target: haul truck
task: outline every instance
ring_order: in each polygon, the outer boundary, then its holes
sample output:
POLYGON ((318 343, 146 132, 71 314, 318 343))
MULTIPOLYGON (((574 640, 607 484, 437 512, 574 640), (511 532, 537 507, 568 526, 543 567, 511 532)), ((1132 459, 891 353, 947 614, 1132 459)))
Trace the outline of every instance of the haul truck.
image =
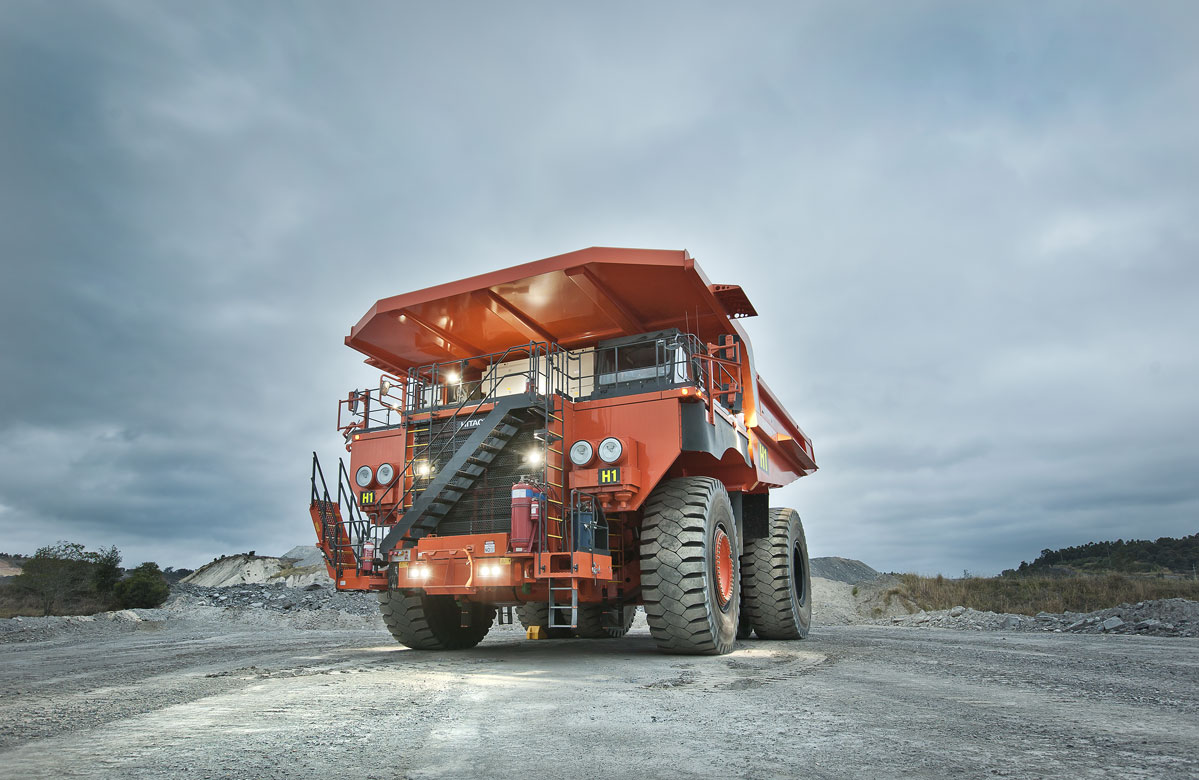
POLYGON ((378 386, 351 391, 339 404, 338 422, 351 462, 339 462, 333 493, 314 452, 310 514, 337 589, 377 592, 385 624, 401 644, 420 650, 465 649, 480 643, 498 616, 516 614, 531 636, 599 638, 621 636, 629 629, 637 605, 644 605, 651 636, 664 652, 727 654, 737 638, 798 639, 807 635, 812 614, 808 553, 800 516, 791 509, 770 507, 770 491, 816 471, 812 444, 759 375, 740 319, 757 315, 741 286, 710 283, 688 252, 595 247, 377 301, 344 340, 382 373, 378 386))

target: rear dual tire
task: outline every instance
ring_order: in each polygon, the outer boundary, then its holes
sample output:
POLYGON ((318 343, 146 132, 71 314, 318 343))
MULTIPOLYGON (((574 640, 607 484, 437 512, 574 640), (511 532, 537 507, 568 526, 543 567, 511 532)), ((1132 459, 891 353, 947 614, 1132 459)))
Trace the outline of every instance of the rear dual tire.
POLYGON ((806 638, 809 632, 812 612, 810 571, 806 539, 799 515, 792 508, 776 508, 769 511, 766 537, 746 541, 741 559, 744 615, 743 632, 746 638, 750 627, 760 639, 781 640, 806 638))
POLYGON ((516 606, 517 618, 525 629, 540 627, 547 638, 554 639, 570 638, 573 634, 573 629, 557 627, 549 628, 549 608, 546 602, 527 602, 516 606))
POLYGON ((454 597, 445 595, 407 594, 402 590, 379 592, 378 598, 384 623, 398 642, 414 650, 460 650, 474 647, 486 636, 495 618, 496 611, 493 606, 471 602, 467 604, 469 626, 462 627, 462 609, 454 597))
POLYGON ((549 612, 547 603, 527 602, 516 608, 518 618, 525 629, 535 626, 540 626, 549 638, 568 638, 576 635, 581 638, 619 638, 624 636, 631 626, 636 610, 635 605, 621 608, 621 625, 610 625, 612 610, 597 604, 580 604, 578 610, 577 628, 549 628, 549 612))
POLYGON ((631 627, 636 611, 636 606, 627 606, 614 609, 595 604, 580 605, 578 620, 577 635, 581 638, 603 639, 608 638, 621 638, 628 632, 631 627), (612 625, 614 614, 619 609, 618 625, 612 625))

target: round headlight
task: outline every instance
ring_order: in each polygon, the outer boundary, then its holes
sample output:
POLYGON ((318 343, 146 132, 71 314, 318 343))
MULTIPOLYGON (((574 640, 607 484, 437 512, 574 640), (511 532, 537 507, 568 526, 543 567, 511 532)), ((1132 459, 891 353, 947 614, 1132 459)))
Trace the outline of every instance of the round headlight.
POLYGON ((579 440, 570 448, 570 459, 573 464, 580 467, 585 466, 592 461, 594 453, 593 447, 590 442, 583 440, 579 440))
POLYGON ((382 463, 377 470, 377 477, 378 481, 382 486, 390 483, 394 477, 394 469, 390 463, 382 463))
POLYGON ((614 463, 619 460, 623 452, 623 446, 617 438, 609 437, 601 441, 598 450, 600 459, 607 463, 614 463))
POLYGON ((372 469, 368 465, 363 465, 356 471, 355 478, 357 485, 361 488, 365 488, 370 485, 373 477, 372 469))

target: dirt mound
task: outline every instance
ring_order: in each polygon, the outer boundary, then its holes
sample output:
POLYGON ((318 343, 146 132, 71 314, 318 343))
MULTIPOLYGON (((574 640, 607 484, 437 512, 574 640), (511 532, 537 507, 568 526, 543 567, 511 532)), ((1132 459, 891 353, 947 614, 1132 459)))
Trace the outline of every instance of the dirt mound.
POLYGON ((192 585, 208 587, 225 587, 242 584, 264 583, 287 566, 280 558, 239 554, 221 558, 206 565, 184 578, 181 582, 192 585))
POLYGON ((810 568, 812 576, 835 581, 852 584, 870 581, 879 577, 880 573, 861 561, 839 557, 819 557, 810 559, 810 568))
POLYGON ((324 556, 315 545, 298 545, 282 555, 280 558, 292 561, 292 566, 298 568, 314 566, 324 566, 324 556))

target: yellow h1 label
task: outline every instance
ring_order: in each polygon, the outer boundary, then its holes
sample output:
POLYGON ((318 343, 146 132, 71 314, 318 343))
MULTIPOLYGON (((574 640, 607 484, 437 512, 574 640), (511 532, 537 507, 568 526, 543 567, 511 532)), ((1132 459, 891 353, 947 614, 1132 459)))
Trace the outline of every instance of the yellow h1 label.
POLYGON ((768 451, 764 443, 759 442, 759 455, 758 466, 760 470, 768 472, 770 468, 768 451))
POLYGON ((620 467, 612 467, 610 468, 604 468, 599 470, 599 484, 615 484, 620 483, 620 467))
POLYGON ((360 495, 360 502, 362 505, 373 504, 375 501, 375 491, 363 491, 360 495))

